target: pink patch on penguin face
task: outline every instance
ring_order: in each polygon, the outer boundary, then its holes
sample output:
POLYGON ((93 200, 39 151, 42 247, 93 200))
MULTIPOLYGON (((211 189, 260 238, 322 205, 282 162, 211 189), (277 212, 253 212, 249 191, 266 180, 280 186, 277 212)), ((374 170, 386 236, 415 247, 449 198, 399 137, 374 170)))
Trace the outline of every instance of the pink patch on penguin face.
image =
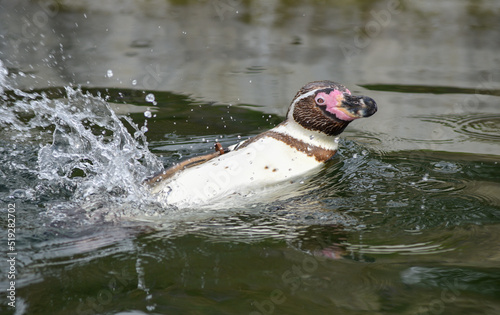
MULTIPOLYGON (((316 104, 320 106, 326 106, 326 111, 334 115, 338 118, 345 121, 351 121, 357 118, 348 115, 339 105, 342 101, 344 92, 337 90, 333 90, 328 94, 325 92, 321 92, 316 95, 315 100, 316 104)), ((348 89, 345 93, 351 94, 348 89)))

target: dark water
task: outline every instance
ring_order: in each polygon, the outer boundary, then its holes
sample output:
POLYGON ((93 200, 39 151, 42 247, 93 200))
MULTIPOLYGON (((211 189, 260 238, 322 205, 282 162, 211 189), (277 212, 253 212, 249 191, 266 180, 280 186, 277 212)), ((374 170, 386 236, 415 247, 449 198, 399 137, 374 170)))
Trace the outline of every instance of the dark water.
POLYGON ((500 62, 499 54, 500 6, 493 1, 305 1, 137 1, 123 2, 23 1, 0 3, 0 189, 2 233, 1 242, 0 307, 2 314, 496 314, 500 313, 500 62), (140 184, 143 179, 180 160, 211 151, 215 139, 227 146, 281 123, 292 96, 305 82, 329 78, 344 83, 351 91, 375 98, 380 108, 375 116, 352 123, 342 136, 339 153, 318 172, 307 178, 280 200, 265 200, 242 208, 228 204, 226 209, 163 209, 140 184), (15 235, 8 235, 9 220, 15 216, 15 235), (8 306, 14 294, 16 307, 8 306), (15 254, 15 264, 8 261, 15 254))

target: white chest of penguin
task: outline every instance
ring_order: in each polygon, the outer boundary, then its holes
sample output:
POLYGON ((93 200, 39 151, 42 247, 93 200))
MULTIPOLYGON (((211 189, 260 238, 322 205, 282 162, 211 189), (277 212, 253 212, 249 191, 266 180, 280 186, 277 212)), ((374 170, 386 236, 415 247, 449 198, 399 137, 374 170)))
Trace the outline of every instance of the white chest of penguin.
MULTIPOLYGON (((292 181, 301 175, 324 164, 313 155, 300 151, 286 143, 272 137, 262 137, 244 147, 212 159, 203 164, 186 169, 180 172, 167 181, 159 183, 153 188, 153 192, 161 194, 161 200, 169 205, 184 206, 210 203, 214 200, 236 193, 242 195, 256 190, 260 190, 272 185, 288 181, 292 181)), ((336 143, 332 141, 332 147, 336 147, 336 143)))

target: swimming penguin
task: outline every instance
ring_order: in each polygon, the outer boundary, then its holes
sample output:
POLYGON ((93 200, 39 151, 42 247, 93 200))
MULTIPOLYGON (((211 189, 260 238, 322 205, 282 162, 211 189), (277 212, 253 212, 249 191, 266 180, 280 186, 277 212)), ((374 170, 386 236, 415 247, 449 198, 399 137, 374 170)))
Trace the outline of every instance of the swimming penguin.
POLYGON ((353 96, 345 86, 331 81, 316 81, 307 84, 298 91, 291 103, 284 121, 275 127, 254 137, 236 144, 226 149, 217 143, 214 153, 186 160, 147 181, 151 188, 151 192, 157 195, 160 202, 166 206, 186 207, 201 206, 229 198, 234 195, 243 196, 248 193, 291 180, 319 168, 336 153, 338 146, 338 135, 355 119, 372 116, 377 110, 376 102, 371 98, 364 96, 353 96))

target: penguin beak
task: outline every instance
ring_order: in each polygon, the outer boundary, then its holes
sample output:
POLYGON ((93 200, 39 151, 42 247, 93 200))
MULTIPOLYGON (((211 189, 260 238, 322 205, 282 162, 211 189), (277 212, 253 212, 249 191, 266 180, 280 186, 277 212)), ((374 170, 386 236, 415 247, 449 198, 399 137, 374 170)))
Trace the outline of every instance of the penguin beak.
POLYGON ((338 108, 345 114, 351 117, 354 119, 372 116, 377 110, 377 104, 372 98, 364 96, 355 96, 345 93, 340 105, 338 108))

